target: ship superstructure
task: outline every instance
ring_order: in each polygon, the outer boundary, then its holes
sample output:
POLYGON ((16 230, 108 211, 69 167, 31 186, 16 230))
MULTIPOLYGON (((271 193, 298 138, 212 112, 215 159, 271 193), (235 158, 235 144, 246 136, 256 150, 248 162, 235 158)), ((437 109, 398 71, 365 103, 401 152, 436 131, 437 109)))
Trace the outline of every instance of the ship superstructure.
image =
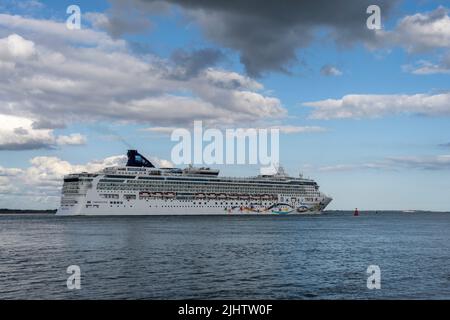
POLYGON ((332 199, 320 192, 318 184, 313 180, 300 177, 289 177, 281 168, 276 174, 242 178, 234 177, 219 177, 219 171, 204 167, 200 168, 188 167, 184 169, 176 168, 157 168, 148 160, 135 150, 128 150, 128 163, 124 166, 108 167, 97 173, 78 173, 65 176, 62 191, 61 204, 57 214, 62 215, 192 215, 225 214, 280 214, 319 213, 329 204, 332 199))

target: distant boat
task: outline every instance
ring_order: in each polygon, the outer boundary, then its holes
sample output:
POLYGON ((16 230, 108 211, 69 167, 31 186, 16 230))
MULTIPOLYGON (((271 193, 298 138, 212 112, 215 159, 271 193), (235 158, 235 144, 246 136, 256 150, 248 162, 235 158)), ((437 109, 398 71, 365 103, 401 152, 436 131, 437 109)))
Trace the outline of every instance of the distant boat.
POLYGON ((413 213, 417 211, 413 210, 404 210, 401 212, 406 213, 413 213))
POLYGON ((359 212, 357 208, 356 208, 354 212, 354 216, 359 216, 359 212))

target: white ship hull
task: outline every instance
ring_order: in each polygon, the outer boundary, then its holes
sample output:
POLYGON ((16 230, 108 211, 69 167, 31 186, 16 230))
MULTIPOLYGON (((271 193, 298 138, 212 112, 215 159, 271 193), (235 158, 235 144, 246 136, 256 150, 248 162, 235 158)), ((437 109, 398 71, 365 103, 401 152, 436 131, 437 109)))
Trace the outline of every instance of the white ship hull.
POLYGON ((151 163, 132 149, 129 153, 129 163, 124 167, 109 167, 97 173, 84 173, 67 175, 64 180, 61 203, 56 215, 63 216, 84 215, 88 216, 159 215, 262 215, 305 214, 320 213, 332 200, 320 192, 317 183, 311 179, 295 178, 282 174, 271 176, 261 176, 248 178, 218 177, 218 171, 206 168, 170 169, 155 168, 151 163))
POLYGON ((313 203, 305 205, 300 208, 296 208, 293 206, 276 202, 264 202, 260 203, 250 202, 243 202, 227 201, 217 204, 215 200, 191 201, 187 202, 175 200, 138 200, 122 201, 124 204, 111 204, 96 200, 88 197, 84 199, 79 199, 77 204, 73 206, 61 207, 57 210, 57 215, 64 216, 82 215, 91 216, 101 216, 150 215, 251 215, 316 214, 321 213, 328 203, 321 204, 317 203, 313 203), (90 200, 90 204, 86 203, 90 200))

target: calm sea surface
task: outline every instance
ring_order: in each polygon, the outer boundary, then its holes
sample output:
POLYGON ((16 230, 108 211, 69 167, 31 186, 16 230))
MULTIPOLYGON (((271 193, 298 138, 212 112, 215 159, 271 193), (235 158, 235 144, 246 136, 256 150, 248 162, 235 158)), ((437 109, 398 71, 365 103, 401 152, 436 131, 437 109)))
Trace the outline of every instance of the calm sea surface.
POLYGON ((370 299, 375 298, 450 299, 450 213, 416 213, 380 212, 353 217, 350 212, 312 216, 265 216, 253 217, 233 216, 113 217, 57 217, 50 215, 0 215, 0 299, 177 299, 188 298, 211 299, 370 299), (81 290, 68 290, 66 284, 67 276, 66 270, 69 265, 78 265, 81 269, 81 290), (368 275, 366 271, 369 265, 378 265, 381 270, 381 290, 368 290, 366 284, 368 275))

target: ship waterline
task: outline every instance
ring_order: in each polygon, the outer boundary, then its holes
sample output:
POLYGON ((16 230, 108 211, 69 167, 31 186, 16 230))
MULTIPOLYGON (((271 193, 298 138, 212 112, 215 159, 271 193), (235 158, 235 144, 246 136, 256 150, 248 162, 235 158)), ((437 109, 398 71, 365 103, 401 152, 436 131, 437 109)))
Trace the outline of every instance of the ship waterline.
POLYGON ((189 167, 185 169, 171 168, 157 168, 149 161, 135 150, 129 150, 127 166, 108 167, 96 173, 78 173, 65 176, 62 191, 61 204, 56 215, 187 215, 242 214, 249 215, 321 213, 332 199, 319 191, 319 186, 314 180, 289 176, 280 168, 276 174, 242 178, 219 176, 219 171, 208 168, 197 168, 189 167))

